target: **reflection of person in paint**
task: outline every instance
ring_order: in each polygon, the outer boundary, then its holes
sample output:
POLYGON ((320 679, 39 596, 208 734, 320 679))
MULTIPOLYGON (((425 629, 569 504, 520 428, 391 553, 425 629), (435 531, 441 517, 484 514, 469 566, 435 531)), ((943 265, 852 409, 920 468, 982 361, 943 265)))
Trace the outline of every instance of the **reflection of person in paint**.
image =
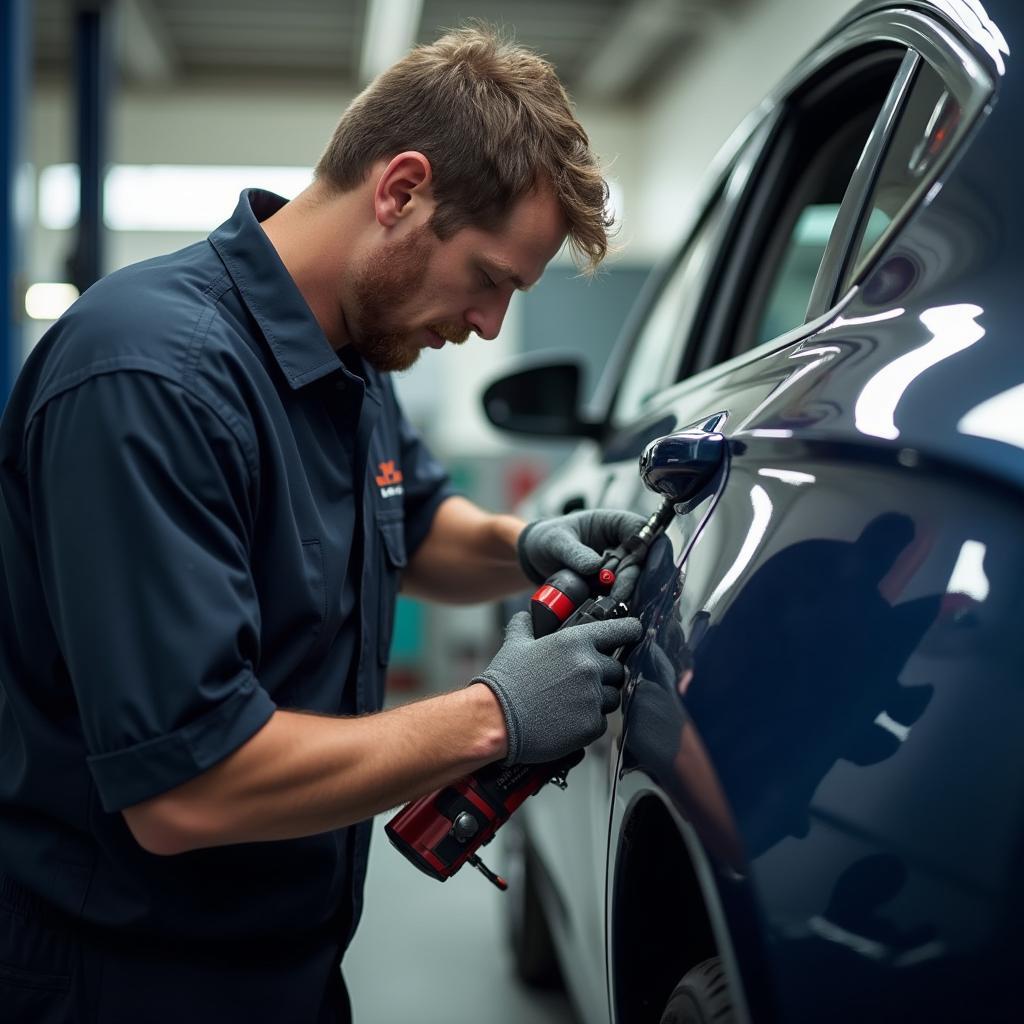
MULTIPOLYGON (((930 701, 932 687, 903 687, 898 680, 900 670, 939 610, 938 595, 893 606, 931 542, 916 537, 909 518, 893 514, 873 520, 854 543, 820 539, 798 543, 774 556, 754 574, 718 623, 708 628, 709 618, 701 611, 690 624, 690 637, 686 638, 674 601, 670 617, 649 626, 651 641, 630 700, 627 757, 652 774, 678 800, 710 851, 734 868, 787 835, 807 833, 807 808, 820 780, 840 757, 864 766, 894 754, 900 741, 874 721, 884 712, 904 727, 916 721, 930 701), (674 769, 667 776, 660 768, 668 762, 674 769)), ((656 547, 649 558, 642 588, 680 588, 671 558, 656 547)))
POLYGON ((940 595, 893 604, 925 550, 916 542, 913 524, 907 516, 889 513, 870 522, 856 541, 814 540, 797 543, 769 559, 747 582, 737 598, 694 651, 694 677, 688 688, 687 706, 709 752, 744 837, 748 855, 755 856, 788 834, 803 835, 808 827, 807 808, 820 781, 839 758, 860 765, 874 764, 895 753, 900 744, 896 736, 875 722, 883 712, 901 726, 911 726, 926 709, 933 688, 901 686, 898 675, 940 610, 940 595))

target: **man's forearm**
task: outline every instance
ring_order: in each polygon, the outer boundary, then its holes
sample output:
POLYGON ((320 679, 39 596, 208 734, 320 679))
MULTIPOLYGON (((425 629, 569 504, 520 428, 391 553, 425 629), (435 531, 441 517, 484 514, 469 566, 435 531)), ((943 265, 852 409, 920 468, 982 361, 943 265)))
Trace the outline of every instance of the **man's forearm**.
POLYGON ((452 496, 439 507, 427 537, 417 551, 403 577, 403 591, 414 596, 452 603, 467 603, 493 600, 527 588, 529 583, 518 562, 516 546, 519 535, 525 525, 517 516, 489 514, 464 498, 452 496))
POLYGON ((263 728, 222 762, 186 784, 123 812, 130 829, 143 847, 155 854, 174 854, 205 847, 294 838, 344 827, 427 792, 506 755, 507 737, 502 710, 488 687, 479 684, 378 714, 354 718, 335 718, 278 710, 263 728))

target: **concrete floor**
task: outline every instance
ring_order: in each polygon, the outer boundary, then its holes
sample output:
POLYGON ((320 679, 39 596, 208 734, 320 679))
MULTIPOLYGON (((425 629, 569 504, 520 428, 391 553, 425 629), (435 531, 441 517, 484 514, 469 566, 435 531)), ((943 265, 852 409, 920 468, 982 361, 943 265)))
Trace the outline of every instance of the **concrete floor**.
MULTIPOLYGON (((533 993, 516 982, 505 945, 500 902, 504 896, 473 869, 466 867, 443 885, 420 874, 391 847, 382 828, 390 815, 381 815, 374 826, 363 918, 344 962, 344 974, 352 998, 355 1024, 482 1024, 575 1024, 573 1015, 564 993, 533 993)), ((500 873, 500 851, 496 850, 484 861, 500 873)))

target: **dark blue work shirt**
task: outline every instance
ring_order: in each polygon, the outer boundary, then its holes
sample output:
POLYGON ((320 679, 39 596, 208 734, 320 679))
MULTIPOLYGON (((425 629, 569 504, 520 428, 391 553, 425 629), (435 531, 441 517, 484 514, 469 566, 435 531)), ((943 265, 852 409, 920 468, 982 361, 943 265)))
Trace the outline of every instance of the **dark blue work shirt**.
POLYGON ((337 931, 343 940, 358 916, 369 838, 369 824, 295 840, 233 845, 159 858, 137 846, 119 811, 186 782, 218 763, 257 732, 277 707, 351 715, 379 709, 400 570, 426 536, 437 507, 450 493, 446 475, 418 438, 397 404, 389 378, 334 352, 258 223, 284 204, 279 197, 253 190, 243 194, 233 217, 202 243, 116 272, 89 289, 35 347, 18 380, 0 426, 0 871, 87 929, 126 929, 164 939, 255 939, 337 931))

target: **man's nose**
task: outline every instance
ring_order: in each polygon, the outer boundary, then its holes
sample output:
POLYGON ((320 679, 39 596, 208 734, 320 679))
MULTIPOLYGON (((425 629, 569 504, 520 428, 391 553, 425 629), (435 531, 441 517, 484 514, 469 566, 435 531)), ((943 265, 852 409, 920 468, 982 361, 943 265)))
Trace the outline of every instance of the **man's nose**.
POLYGON ((513 292, 509 292, 495 296, 494 300, 486 305, 479 304, 466 313, 466 319, 473 331, 484 340, 493 340, 498 336, 513 292))

